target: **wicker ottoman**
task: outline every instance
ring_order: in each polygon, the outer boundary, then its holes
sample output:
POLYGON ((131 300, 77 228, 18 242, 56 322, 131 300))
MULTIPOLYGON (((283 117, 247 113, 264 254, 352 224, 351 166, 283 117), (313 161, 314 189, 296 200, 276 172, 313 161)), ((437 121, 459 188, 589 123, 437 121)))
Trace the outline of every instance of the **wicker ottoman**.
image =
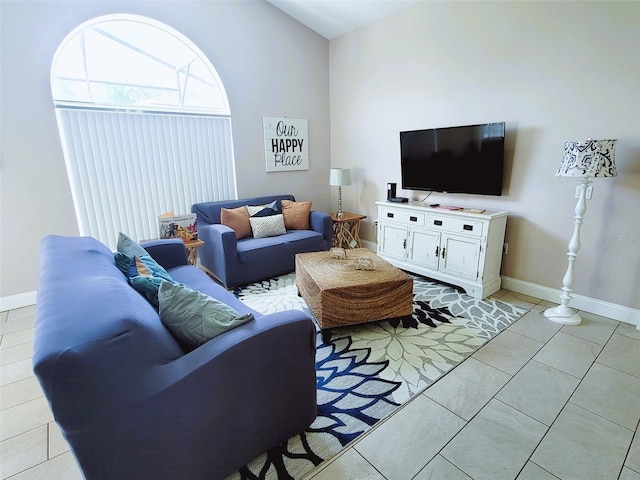
POLYGON ((319 325, 323 329, 411 315, 413 300, 413 281, 411 277, 365 248, 346 250, 346 260, 333 259, 330 251, 297 254, 295 259, 297 288, 314 315, 319 325), (359 258, 367 258, 373 262, 373 270, 357 270, 354 263, 359 258))

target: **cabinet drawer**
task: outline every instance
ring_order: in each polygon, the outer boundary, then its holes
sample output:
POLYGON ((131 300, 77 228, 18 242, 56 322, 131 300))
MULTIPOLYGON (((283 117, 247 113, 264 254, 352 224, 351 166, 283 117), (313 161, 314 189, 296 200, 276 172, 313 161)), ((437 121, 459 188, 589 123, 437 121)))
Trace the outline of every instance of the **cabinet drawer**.
POLYGON ((400 223, 404 225, 424 226, 425 217, 424 213, 418 212, 411 212, 402 210, 398 210, 386 208, 381 208, 380 220, 384 221, 400 223))
POLYGON ((426 227, 454 233, 461 233, 473 236, 482 236, 483 222, 463 219, 437 216, 438 215, 428 215, 426 219, 426 227))

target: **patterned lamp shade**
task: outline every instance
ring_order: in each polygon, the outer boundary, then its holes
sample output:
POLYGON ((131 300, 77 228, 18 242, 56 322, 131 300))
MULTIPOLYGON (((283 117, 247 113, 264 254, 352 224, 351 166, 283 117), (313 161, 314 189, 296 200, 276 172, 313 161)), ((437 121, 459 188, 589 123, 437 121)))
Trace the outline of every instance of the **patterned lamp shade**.
POLYGON ((564 155, 562 163, 555 176, 566 177, 612 177, 617 176, 617 172, 615 164, 615 144, 617 140, 593 140, 589 139, 582 142, 578 141, 566 142, 564 145, 564 155))

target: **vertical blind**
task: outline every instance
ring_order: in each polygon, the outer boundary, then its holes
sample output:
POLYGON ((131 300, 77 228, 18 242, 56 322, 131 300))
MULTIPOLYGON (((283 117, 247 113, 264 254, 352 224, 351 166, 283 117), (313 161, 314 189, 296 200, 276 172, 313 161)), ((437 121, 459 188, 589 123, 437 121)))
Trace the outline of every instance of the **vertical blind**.
POLYGON ((220 116, 103 110, 57 107, 56 112, 81 235, 91 235, 115 250, 119 231, 139 240, 158 237, 157 215, 173 210, 176 215, 190 213, 192 203, 237 198, 235 172, 234 168, 230 117, 220 116))

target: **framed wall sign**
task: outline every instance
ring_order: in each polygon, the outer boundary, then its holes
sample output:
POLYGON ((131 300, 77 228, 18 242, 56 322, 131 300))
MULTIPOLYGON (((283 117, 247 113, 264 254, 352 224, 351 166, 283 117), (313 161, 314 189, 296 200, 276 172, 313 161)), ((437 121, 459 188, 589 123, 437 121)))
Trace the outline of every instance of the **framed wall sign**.
POLYGON ((308 124, 307 119, 298 119, 283 117, 263 117, 265 148, 266 172, 272 172, 298 170, 309 170, 308 147, 308 124))

